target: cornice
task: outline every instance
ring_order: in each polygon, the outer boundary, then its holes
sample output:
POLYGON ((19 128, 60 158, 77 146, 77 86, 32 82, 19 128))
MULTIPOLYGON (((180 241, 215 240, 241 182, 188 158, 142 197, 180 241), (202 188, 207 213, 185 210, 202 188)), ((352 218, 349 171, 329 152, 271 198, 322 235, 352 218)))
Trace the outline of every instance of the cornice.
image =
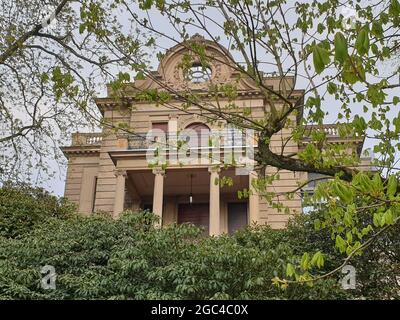
POLYGON ((60 148, 66 158, 69 159, 70 156, 78 155, 81 156, 88 156, 99 155, 100 153, 100 145, 99 147, 87 146, 64 146, 60 148))
MULTIPOLYGON (((138 102, 138 101, 142 104, 154 104, 154 102, 148 101, 142 101, 134 96, 128 96, 123 98, 125 102, 118 102, 116 98, 110 97, 96 98, 95 100, 96 104, 99 108, 102 113, 106 110, 110 110, 114 109, 118 107, 123 107, 128 105, 134 102, 138 102)), ((246 91, 237 91, 238 98, 248 98, 246 97, 262 98, 266 97, 258 90, 246 91)), ((302 96, 305 90, 293 90, 292 95, 287 99, 294 100, 302 96)), ((185 94, 185 92, 179 92, 176 94, 171 95, 171 102, 182 101, 178 94, 185 94)), ((215 95, 211 93, 207 92, 198 92, 196 93, 205 98, 213 98, 215 95)), ((221 93, 222 94, 218 94, 218 97, 223 98, 227 96, 221 93)))

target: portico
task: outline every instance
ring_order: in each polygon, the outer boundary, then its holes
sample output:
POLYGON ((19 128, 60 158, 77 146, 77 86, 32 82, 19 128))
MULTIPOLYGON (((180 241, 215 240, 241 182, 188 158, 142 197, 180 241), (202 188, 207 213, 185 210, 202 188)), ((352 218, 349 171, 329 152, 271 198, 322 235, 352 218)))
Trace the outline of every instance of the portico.
POLYGON ((169 168, 165 170, 158 168, 143 170, 132 169, 124 170, 116 170, 116 179, 115 202, 113 216, 117 218, 123 210, 136 208, 149 209, 160 217, 160 225, 166 225, 172 223, 192 223, 204 228, 209 235, 217 236, 223 233, 228 233, 257 221, 258 209, 258 196, 254 191, 248 198, 238 199, 238 192, 249 188, 254 177, 254 173, 247 175, 235 175, 235 169, 221 170, 217 167, 207 166, 209 167, 185 168, 169 168), (233 185, 221 185, 221 181, 228 179, 233 181, 233 185))

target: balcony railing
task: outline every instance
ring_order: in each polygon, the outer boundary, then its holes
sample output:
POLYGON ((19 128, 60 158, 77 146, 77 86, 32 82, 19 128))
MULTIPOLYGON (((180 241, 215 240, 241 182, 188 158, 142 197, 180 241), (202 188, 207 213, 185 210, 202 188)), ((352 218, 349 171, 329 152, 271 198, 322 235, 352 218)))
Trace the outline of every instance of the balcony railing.
POLYGON ((304 137, 306 140, 310 136, 313 131, 319 131, 323 130, 328 138, 361 138, 363 137, 358 134, 354 134, 350 132, 346 132, 346 134, 344 135, 340 133, 339 126, 336 124, 325 124, 321 125, 306 125, 305 128, 304 137))
MULTIPOLYGON (((223 147, 234 147, 257 146, 257 141, 256 134, 251 134, 245 130, 243 132, 237 129, 223 129, 215 131, 207 132, 175 132, 163 133, 150 131, 148 132, 139 132, 132 134, 127 134, 128 144, 128 149, 134 150, 145 149, 154 146, 169 148, 178 146, 185 143, 190 147, 202 148, 206 148, 218 146, 223 147)), ((303 139, 307 141, 313 131, 319 131, 322 129, 326 134, 328 138, 362 138, 360 135, 348 134, 344 137, 340 133, 337 124, 325 124, 323 125, 306 125, 303 139)), ((74 133, 72 136, 72 146, 100 146, 103 139, 103 133, 74 133)))
POLYGON ((102 139, 102 133, 74 133, 72 136, 72 145, 75 146, 97 146, 101 145, 102 139))
POLYGON ((309 125, 305 126, 306 131, 312 132, 313 131, 320 131, 321 129, 325 132, 327 136, 339 136, 339 133, 337 125, 333 124, 326 124, 322 125, 309 125))
POLYGON ((145 132, 137 133, 128 135, 128 143, 129 149, 136 150, 160 147, 165 149, 174 148, 178 146, 186 144, 190 148, 207 148, 220 146, 221 147, 243 147, 251 145, 255 145, 255 141, 253 137, 238 130, 219 130, 215 132, 184 133, 180 132, 159 133, 145 132))

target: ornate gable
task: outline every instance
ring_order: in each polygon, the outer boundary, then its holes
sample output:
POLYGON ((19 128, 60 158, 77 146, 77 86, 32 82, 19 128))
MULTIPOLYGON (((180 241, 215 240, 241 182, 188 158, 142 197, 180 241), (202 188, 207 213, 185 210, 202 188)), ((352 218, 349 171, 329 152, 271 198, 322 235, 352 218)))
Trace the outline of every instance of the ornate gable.
POLYGON ((159 65, 158 70, 145 80, 139 80, 134 83, 134 88, 141 90, 167 87, 172 90, 181 91, 195 90, 196 91, 207 91, 210 85, 223 84, 231 83, 236 85, 239 90, 257 90, 257 86, 250 80, 240 76, 240 72, 235 69, 234 59, 227 49, 216 43, 205 39, 200 35, 197 34, 188 40, 175 46, 168 50, 159 65), (207 70, 201 67, 199 57, 190 49, 193 42, 199 43, 205 47, 206 55, 211 57, 207 70), (193 71, 189 69, 195 77, 191 78, 184 74, 182 66, 183 58, 191 55, 193 71))

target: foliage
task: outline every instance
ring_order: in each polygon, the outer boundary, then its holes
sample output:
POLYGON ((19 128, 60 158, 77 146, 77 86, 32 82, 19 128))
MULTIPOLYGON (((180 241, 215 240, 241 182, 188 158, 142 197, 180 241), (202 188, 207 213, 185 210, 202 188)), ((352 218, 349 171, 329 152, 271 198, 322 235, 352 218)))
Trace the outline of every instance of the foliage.
POLYGON ((39 224, 46 224, 46 220, 51 217, 62 219, 69 217, 75 212, 75 206, 66 199, 50 195, 48 191, 40 188, 34 188, 27 185, 15 185, 11 183, 6 183, 0 190, 0 236, 11 238, 20 237, 32 231, 35 226, 39 224))
MULTIPOLYGON (((355 267, 356 273, 356 289, 349 292, 352 298, 363 299, 398 299, 400 296, 400 232, 400 226, 397 224, 391 228, 388 232, 381 235, 368 247, 362 253, 345 263, 355 267)), ((325 266, 317 272, 317 276, 322 276, 329 270, 333 270, 342 264, 346 255, 341 254, 339 249, 332 246, 333 240, 329 229, 325 228, 321 230, 315 223, 315 221, 320 221, 324 214, 325 207, 320 210, 314 211, 307 215, 300 216, 291 222, 287 231, 281 233, 281 241, 286 243, 290 246, 297 257, 298 263, 300 266, 300 260, 304 253, 324 252, 325 266)), ((360 219, 369 219, 368 216, 360 219)), ((368 220, 363 222, 368 225, 368 220)), ((337 276, 344 276, 339 273, 337 276)))
POLYGON ((342 299, 361 296, 373 298, 393 297, 393 288, 388 285, 381 291, 382 275, 388 276, 388 270, 377 263, 370 265, 366 261, 375 257, 367 254, 364 261, 357 266, 363 287, 357 294, 341 289, 337 275, 329 279, 320 280, 311 285, 292 285, 285 289, 279 288, 271 281, 275 276, 285 274, 287 259, 295 260, 305 250, 309 251, 317 249, 327 252, 324 272, 338 263, 339 255, 329 246, 328 235, 313 231, 312 218, 302 217, 293 222, 287 230, 275 231, 265 225, 240 231, 231 236, 204 238, 200 229, 189 225, 170 225, 159 229, 154 227, 155 216, 147 212, 138 213, 126 212, 119 220, 103 215, 95 215, 90 217, 74 216, 67 219, 49 218, 45 224, 38 224, 33 232, 16 239, 0 238, 0 298, 5 299, 342 299), (45 265, 53 265, 57 274, 55 291, 42 289, 40 285, 40 268, 45 265), (366 277, 372 269, 376 276, 366 277))
POLYGON ((0 257, 0 299, 295 299, 398 298, 400 291, 396 276, 399 277, 400 236, 398 224, 377 238, 373 245, 365 249, 362 256, 349 261, 357 270, 357 290, 345 291, 339 285, 340 274, 333 274, 329 277, 308 284, 279 285, 276 279, 310 270, 313 264, 315 275, 322 276, 342 263, 344 257, 339 248, 332 247, 332 236, 329 229, 321 228, 327 209, 313 211, 310 215, 301 215, 292 220, 286 230, 273 230, 266 226, 253 226, 232 235, 205 238, 201 230, 191 225, 169 225, 160 229, 155 226, 156 216, 146 211, 139 213, 125 212, 120 219, 115 220, 105 213, 86 217, 73 214, 73 206, 64 199, 58 199, 43 190, 9 184, 0 189, 1 216, 0 257), (55 291, 42 289, 40 281, 43 275, 39 272, 44 265, 54 266, 57 274, 55 291), (312 253, 323 252, 323 258, 317 259, 313 262, 312 253))
MULTIPOLYGON (((398 230, 399 226, 398 220, 400 215, 399 206, 399 196, 397 192, 397 179, 394 175, 383 181, 378 173, 373 176, 367 173, 359 172, 354 177, 350 183, 336 178, 319 184, 310 200, 310 204, 325 202, 319 216, 312 222, 316 231, 329 234, 330 238, 334 240, 336 249, 341 253, 345 253, 348 257, 343 264, 353 256, 360 255, 366 250, 374 254, 374 247, 384 240, 389 247, 385 250, 384 258, 380 258, 381 249, 377 252, 378 261, 393 260, 387 253, 391 251, 391 248, 396 249, 398 238, 387 238, 388 234, 392 237, 396 234, 394 230, 398 230), (367 248, 372 245, 371 249, 367 248)), ((297 272, 293 270, 286 275, 297 280, 307 280, 309 276, 309 270, 312 266, 312 262, 308 267, 303 267, 301 271, 297 272)), ((320 255, 320 251, 315 248, 313 255, 320 255)), ((388 263, 388 271, 392 269, 388 263)))

